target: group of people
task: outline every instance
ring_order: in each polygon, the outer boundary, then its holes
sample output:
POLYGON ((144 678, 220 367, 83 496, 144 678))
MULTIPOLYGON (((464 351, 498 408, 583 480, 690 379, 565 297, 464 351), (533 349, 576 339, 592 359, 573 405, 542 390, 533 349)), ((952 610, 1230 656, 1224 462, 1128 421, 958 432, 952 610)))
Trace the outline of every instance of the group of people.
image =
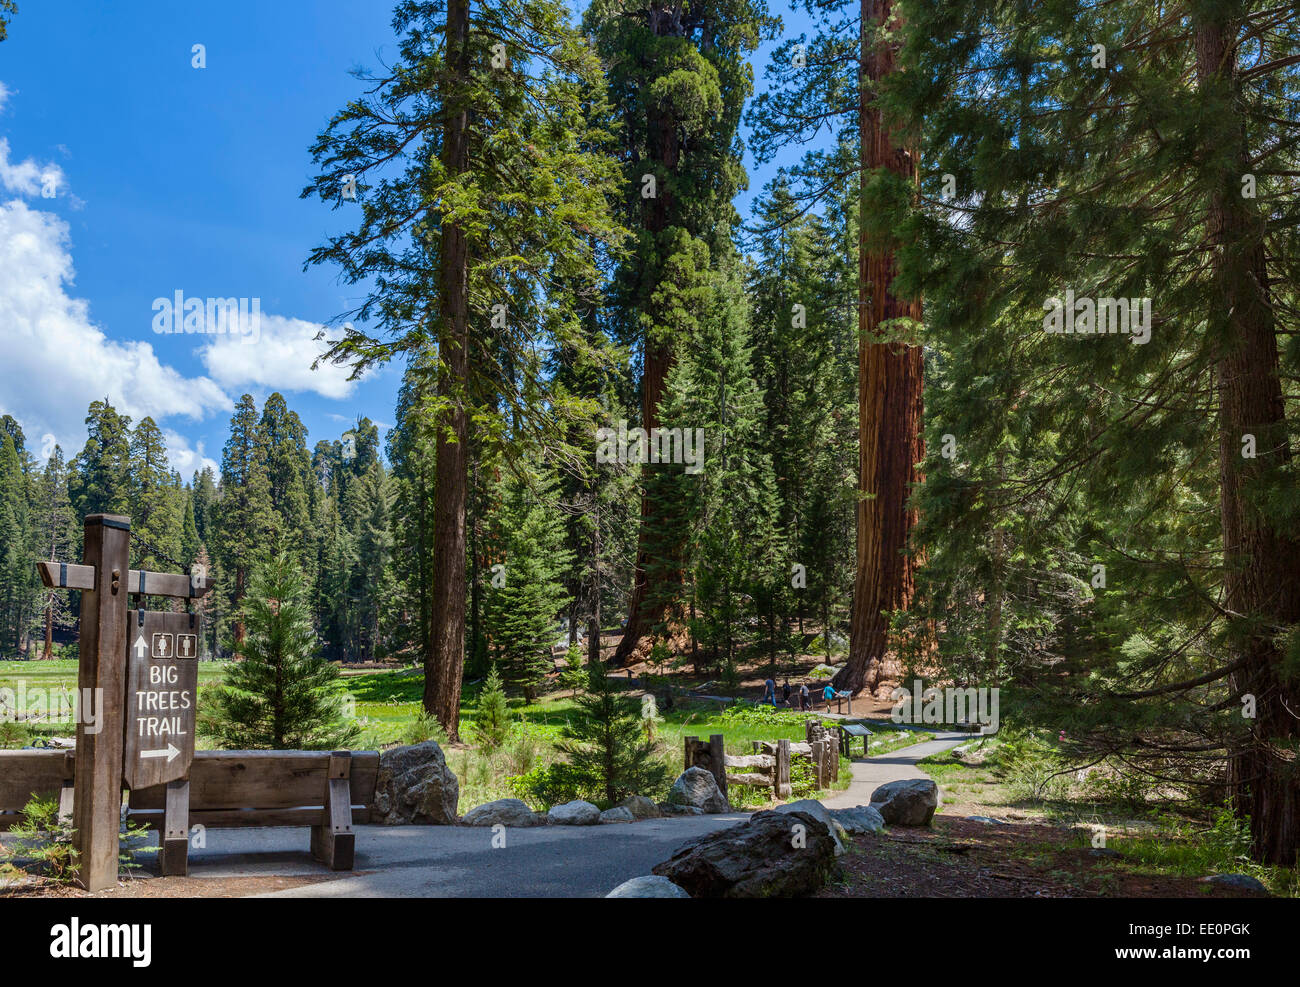
MULTIPOLYGON (((781 687, 781 699, 779 705, 807 712, 813 708, 812 694, 806 681, 800 684, 797 691, 793 690, 787 677, 781 687)), ((777 706, 777 685, 771 677, 764 681, 764 692, 761 703, 777 706)), ((837 692, 828 681, 822 691, 822 697, 829 712, 831 702, 837 697, 837 692)))

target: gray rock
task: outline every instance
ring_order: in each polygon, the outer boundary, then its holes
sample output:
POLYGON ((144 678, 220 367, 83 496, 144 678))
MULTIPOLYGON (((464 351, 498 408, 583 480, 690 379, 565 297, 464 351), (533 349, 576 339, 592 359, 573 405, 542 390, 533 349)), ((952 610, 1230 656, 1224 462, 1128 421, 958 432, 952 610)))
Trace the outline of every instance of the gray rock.
POLYGON ((888 783, 875 789, 871 796, 871 803, 888 825, 920 826, 929 825, 938 804, 938 787, 932 779, 908 779, 888 783))
POLYGON ((722 795, 712 774, 702 767, 692 767, 683 772, 674 783, 667 798, 668 803, 695 807, 706 813, 721 813, 730 811, 731 807, 726 797, 722 795))
POLYGON ((617 806, 599 813, 599 822, 602 824, 619 823, 632 823, 636 821, 636 818, 628 808, 621 806, 617 806))
POLYGON ((991 817, 979 815, 965 817, 966 821, 979 822, 988 825, 1006 825, 1005 822, 991 817))
POLYGON ((646 875, 625 881, 604 897, 609 898, 689 898, 690 894, 664 876, 646 875))
POLYGON ((597 806, 589 802, 579 799, 552 807, 547 814, 547 820, 550 824, 559 825, 577 825, 581 826, 598 824, 601 820, 601 812, 597 806))
POLYGON ((703 810, 694 806, 679 805, 668 802, 658 803, 657 808, 661 816, 667 817, 678 816, 696 816, 705 814, 703 810))
POLYGON ((638 820, 652 818, 658 818, 662 813, 654 801, 644 796, 634 795, 625 799, 619 806, 628 810, 634 818, 638 820))
POLYGON ((476 826, 491 826, 500 824, 509 827, 528 827, 545 825, 547 818, 533 812, 522 800, 509 798, 490 802, 472 809, 464 815, 462 822, 467 825, 476 826))
POLYGON ((878 834, 884 829, 885 823, 884 819, 876 809, 870 806, 858 806, 856 807, 829 810, 831 815, 845 830, 850 835, 878 834))
POLYGON ((772 810, 779 813, 807 813, 815 818, 824 825, 835 841, 835 857, 843 854, 845 849, 837 831, 836 823, 831 812, 820 801, 811 799, 802 799, 792 802, 783 804, 772 810))
POLYGON ((821 888, 837 870, 834 841, 826 825, 808 812, 763 812, 755 813, 748 821, 688 842, 676 850, 670 859, 652 867, 653 873, 666 877, 696 898, 761 898, 805 896, 821 888), (796 823, 805 827, 800 835, 794 831, 796 823))
POLYGON ((1204 877, 1199 880, 1204 883, 1208 883, 1266 894, 1269 893, 1267 887, 1257 879, 1249 875, 1236 873, 1218 874, 1204 877))
POLYGON ((392 748, 381 753, 376 783, 374 810, 370 821, 381 824, 455 824, 459 794, 458 780, 447 764, 443 753, 437 742, 430 740, 419 744, 392 748))

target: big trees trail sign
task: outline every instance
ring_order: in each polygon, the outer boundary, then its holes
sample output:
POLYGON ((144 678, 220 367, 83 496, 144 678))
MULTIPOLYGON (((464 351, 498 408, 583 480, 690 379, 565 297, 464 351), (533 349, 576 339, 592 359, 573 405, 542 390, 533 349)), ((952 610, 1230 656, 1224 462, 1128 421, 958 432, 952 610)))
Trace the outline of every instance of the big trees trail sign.
POLYGON ((149 612, 138 610, 128 612, 128 638, 132 641, 128 649, 123 780, 133 791, 187 777, 194 753, 198 638, 197 621, 194 614, 149 612))
MULTIPOLYGON (((197 700, 197 657, 202 628, 193 613, 151 612, 145 609, 150 597, 194 601, 212 588, 205 574, 161 573, 129 569, 130 521, 122 516, 100 514, 85 518, 83 563, 43 562, 37 564, 45 586, 81 591, 78 694, 98 696, 102 715, 95 721, 77 717, 73 811, 79 883, 91 891, 115 886, 118 872, 119 836, 123 784, 134 790, 166 783, 168 804, 182 808, 188 801, 187 777, 194 754, 194 731, 197 700), (137 596, 139 609, 129 608, 129 596, 137 596)), ((163 842, 165 867, 168 844, 179 836, 166 831, 163 842)))

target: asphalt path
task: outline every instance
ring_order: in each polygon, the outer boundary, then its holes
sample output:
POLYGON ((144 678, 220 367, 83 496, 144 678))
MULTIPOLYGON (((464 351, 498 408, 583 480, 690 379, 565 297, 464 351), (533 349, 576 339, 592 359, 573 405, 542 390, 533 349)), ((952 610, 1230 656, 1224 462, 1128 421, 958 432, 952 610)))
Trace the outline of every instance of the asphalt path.
POLYGON ((647 874, 684 842, 744 821, 747 813, 655 819, 626 824, 508 828, 496 834, 491 827, 357 825, 355 871, 345 877, 334 874, 310 858, 308 828, 217 829, 206 832, 207 847, 190 850, 190 876, 197 879, 297 875, 327 875, 334 879, 264 895, 273 897, 602 897, 625 880, 647 874))

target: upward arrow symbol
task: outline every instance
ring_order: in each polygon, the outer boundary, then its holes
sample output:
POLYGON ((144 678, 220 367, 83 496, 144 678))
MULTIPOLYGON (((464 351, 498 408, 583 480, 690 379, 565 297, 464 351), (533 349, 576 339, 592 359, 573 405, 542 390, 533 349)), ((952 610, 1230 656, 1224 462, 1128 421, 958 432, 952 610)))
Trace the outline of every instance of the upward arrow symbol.
POLYGON ((133 647, 137 657, 144 657, 148 651, 148 646, 142 634, 137 637, 137 639, 133 647))

